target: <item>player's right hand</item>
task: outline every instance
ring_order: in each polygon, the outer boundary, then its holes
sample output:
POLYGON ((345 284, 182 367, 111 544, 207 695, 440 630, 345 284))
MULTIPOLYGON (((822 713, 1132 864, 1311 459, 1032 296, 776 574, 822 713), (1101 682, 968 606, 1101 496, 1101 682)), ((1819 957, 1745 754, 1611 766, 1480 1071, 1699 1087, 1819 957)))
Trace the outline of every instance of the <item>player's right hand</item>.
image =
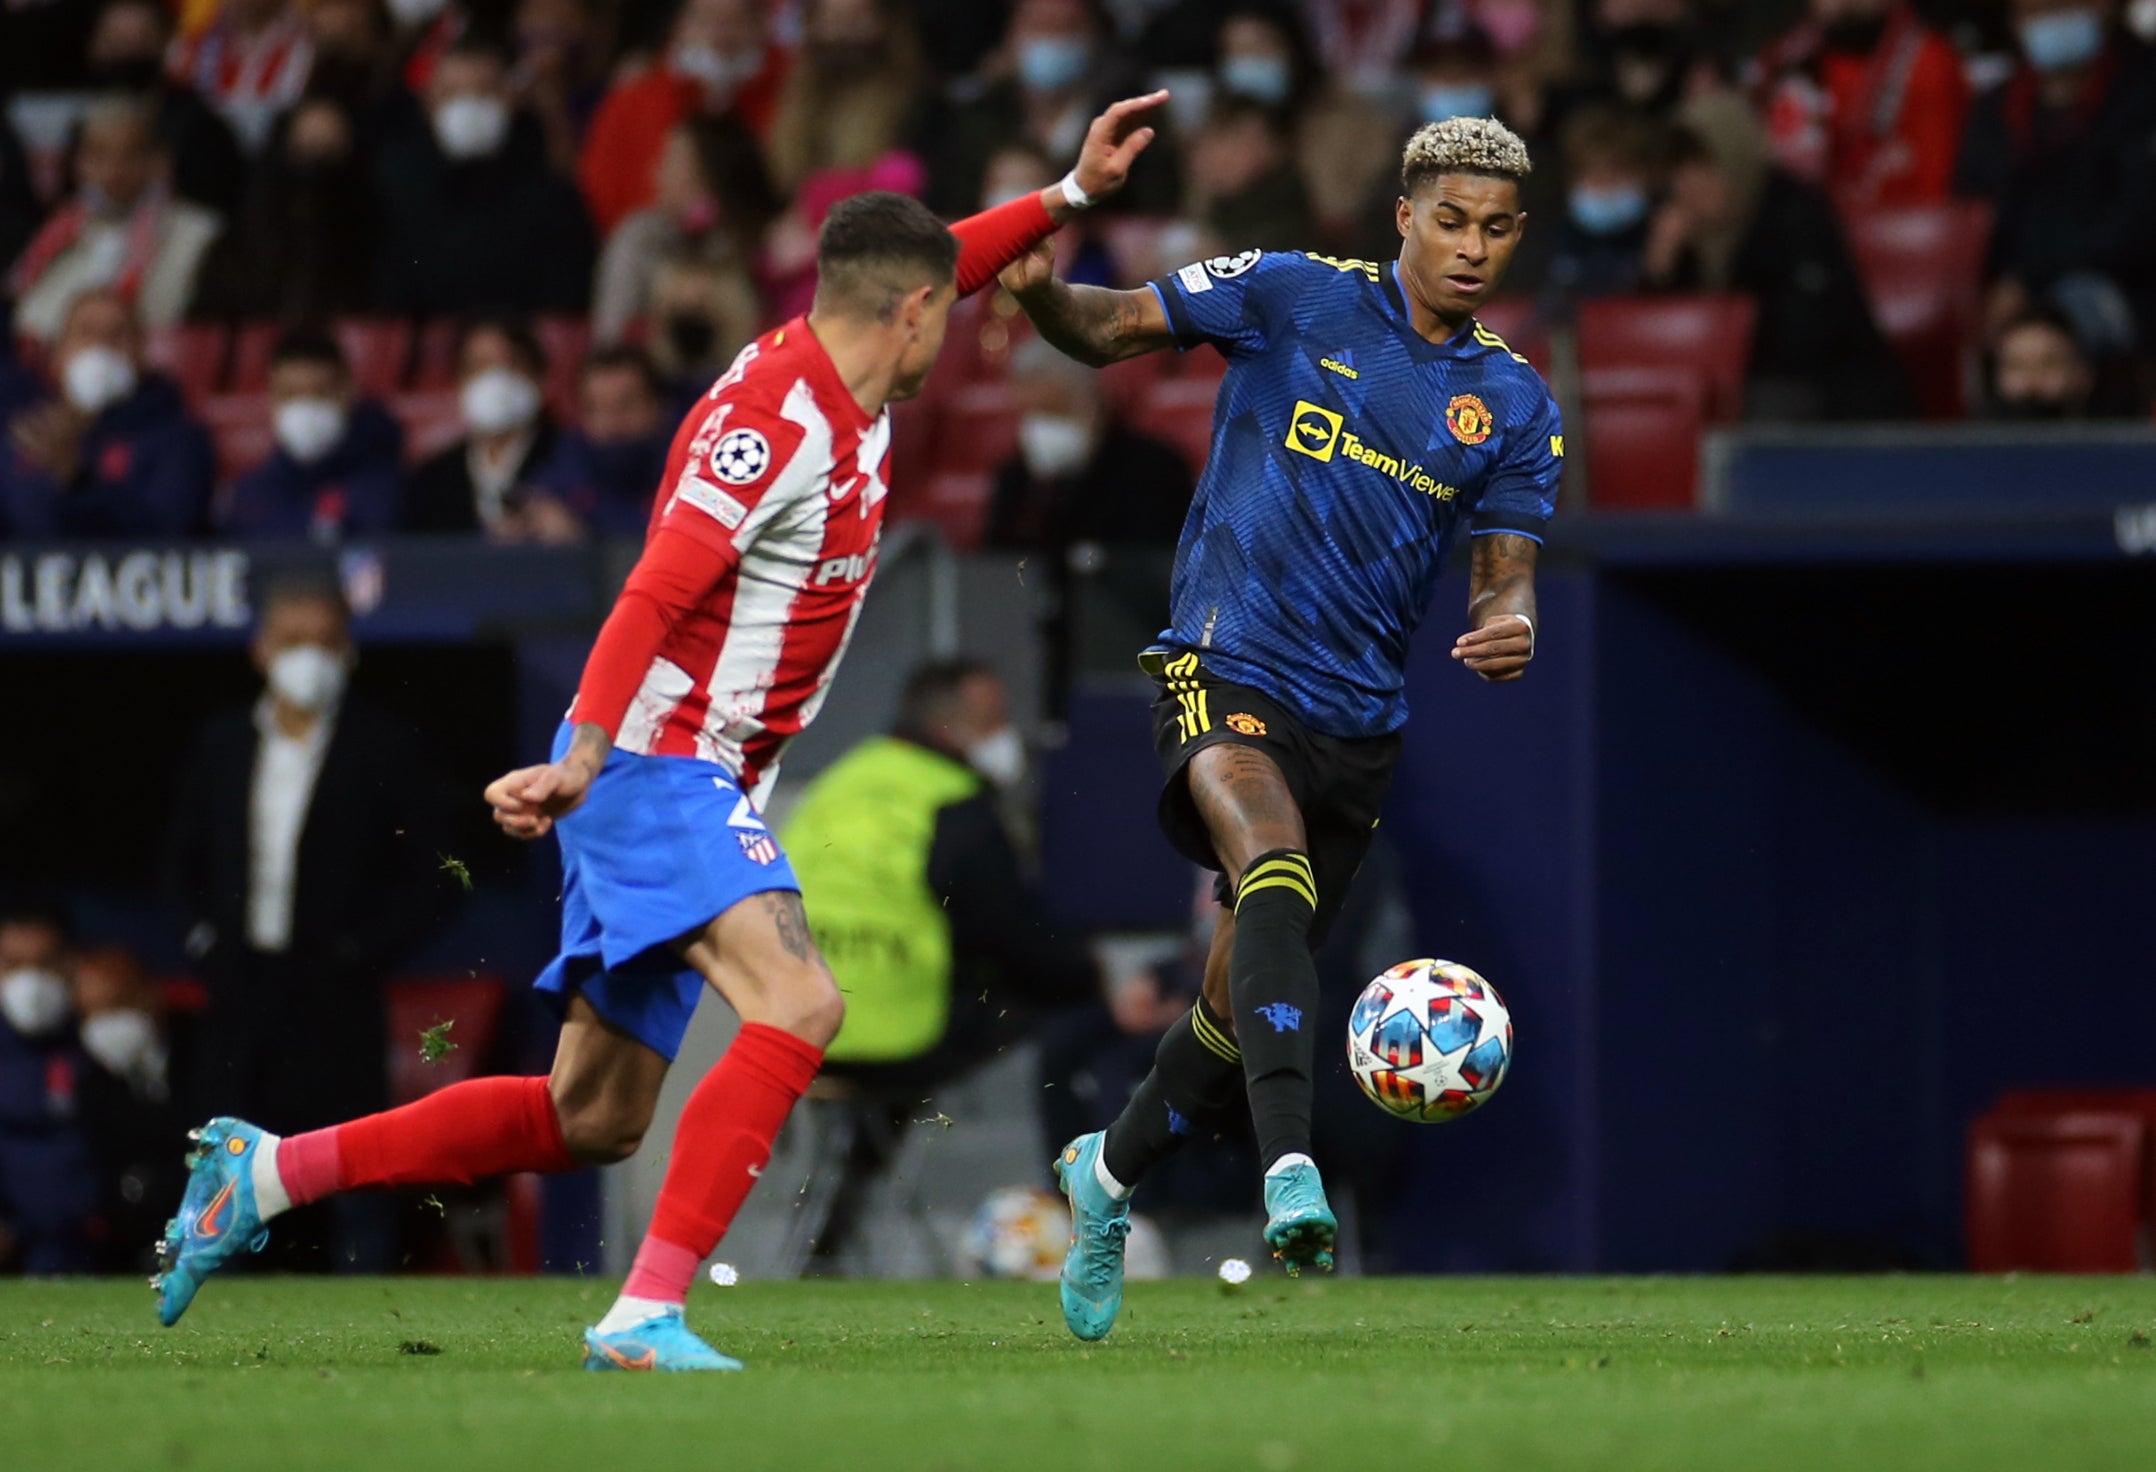
POLYGON ((551 831, 554 821, 576 808, 588 791, 593 775, 588 765, 580 761, 564 761, 517 769, 493 781, 484 792, 498 826, 512 838, 529 841, 541 838, 551 831))
POLYGON ((1013 297, 1022 297, 1046 285, 1053 279, 1054 255, 1053 237, 1041 241, 999 273, 998 281, 1013 297))

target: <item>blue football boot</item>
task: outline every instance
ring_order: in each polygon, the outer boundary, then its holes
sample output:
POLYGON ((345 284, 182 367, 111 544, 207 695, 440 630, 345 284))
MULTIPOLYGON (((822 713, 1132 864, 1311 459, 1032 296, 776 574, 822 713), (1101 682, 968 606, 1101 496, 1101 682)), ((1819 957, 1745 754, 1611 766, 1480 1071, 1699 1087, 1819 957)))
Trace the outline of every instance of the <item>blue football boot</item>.
POLYGON ((1313 1164, 1298 1163, 1264 1178, 1264 1197, 1269 1219, 1264 1229, 1264 1240, 1290 1276, 1299 1276, 1303 1267, 1311 1266, 1330 1271, 1334 1265, 1333 1249, 1337 1233, 1337 1220, 1328 1203, 1318 1171, 1313 1164))
POLYGON ((1096 1166, 1104 1141, 1104 1132, 1095 1132, 1075 1138, 1059 1156, 1054 1170, 1071 1208, 1073 1234, 1060 1277, 1061 1305, 1067 1328, 1080 1340, 1091 1342, 1103 1339, 1113 1328, 1123 1297, 1125 1240, 1130 1230, 1129 1201, 1112 1197, 1097 1179, 1096 1166))
POLYGON ((654 1371, 658 1372, 737 1371, 744 1369, 742 1362, 717 1352, 687 1328, 681 1307, 670 1307, 626 1329, 602 1335, 595 1328, 584 1331, 585 1356, 582 1367, 591 1371, 654 1371))
POLYGON ((178 1215, 169 1222, 159 1248, 159 1274, 151 1280, 158 1295, 159 1323, 170 1328, 184 1314, 204 1279, 240 1254, 260 1251, 268 1239, 268 1230, 258 1214, 251 1169, 263 1131, 236 1118, 218 1117, 188 1135, 196 1145, 186 1158, 191 1171, 178 1215))

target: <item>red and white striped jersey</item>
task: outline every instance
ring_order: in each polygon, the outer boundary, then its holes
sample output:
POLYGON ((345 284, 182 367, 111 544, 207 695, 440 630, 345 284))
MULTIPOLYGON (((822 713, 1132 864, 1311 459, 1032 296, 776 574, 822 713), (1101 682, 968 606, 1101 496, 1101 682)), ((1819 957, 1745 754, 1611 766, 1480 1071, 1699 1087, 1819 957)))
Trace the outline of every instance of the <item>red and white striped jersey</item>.
POLYGON ((849 641, 872 575, 887 497, 888 411, 864 414, 804 319, 797 318, 747 346, 687 416, 675 436, 654 508, 652 530, 676 528, 733 563, 700 605, 681 611, 643 676, 615 737, 615 747, 632 753, 697 757, 720 765, 759 803, 773 780, 786 744, 815 717, 849 641))

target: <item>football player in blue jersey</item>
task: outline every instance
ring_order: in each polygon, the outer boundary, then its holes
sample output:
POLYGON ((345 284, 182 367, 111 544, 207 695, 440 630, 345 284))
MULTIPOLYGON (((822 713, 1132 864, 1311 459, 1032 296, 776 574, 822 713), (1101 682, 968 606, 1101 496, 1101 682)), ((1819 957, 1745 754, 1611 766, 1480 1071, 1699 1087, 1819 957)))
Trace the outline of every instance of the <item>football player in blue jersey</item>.
POLYGON ((1190 265, 1134 292, 1072 286, 1056 280, 1044 245, 1002 277, 1047 342, 1094 366, 1159 349, 1213 343, 1230 361, 1215 409, 1210 455, 1176 552, 1170 627, 1140 661, 1156 680, 1155 739, 1167 775, 1159 819, 1182 852, 1221 873, 1222 910, 1199 1003, 1163 1037, 1154 1068, 1110 1129, 1074 1140, 1057 1162, 1076 1228, 1061 1280, 1065 1321, 1082 1340, 1105 1336, 1120 1306, 1130 1191, 1157 1161, 1247 1098, 1263 1162, 1268 1244, 1290 1273, 1331 1265, 1337 1225, 1309 1150, 1317 979, 1312 956, 1364 855, 1400 750, 1406 653, 1459 531, 1474 538, 1468 618, 1452 657, 1488 682, 1519 679, 1535 652, 1534 565, 1562 472, 1563 439, 1557 409, 1539 375, 1474 317, 1501 279, 1525 225, 1518 187, 1531 168, 1525 144, 1494 120, 1459 118, 1422 128, 1403 153, 1398 260, 1384 263, 1254 250, 1190 265))

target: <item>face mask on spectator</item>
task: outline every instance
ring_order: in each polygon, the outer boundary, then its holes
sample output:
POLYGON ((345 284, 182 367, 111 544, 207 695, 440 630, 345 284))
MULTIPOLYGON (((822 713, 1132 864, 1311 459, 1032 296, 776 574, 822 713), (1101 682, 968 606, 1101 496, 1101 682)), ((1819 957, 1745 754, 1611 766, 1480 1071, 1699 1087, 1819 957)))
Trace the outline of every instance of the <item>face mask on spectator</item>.
POLYGON ((2086 64, 2100 55, 2104 44, 2103 16, 2097 9, 2084 7, 2043 13, 2019 21, 2018 32, 2024 54, 2035 69, 2046 72, 2070 69, 2086 64))
POLYGON ((686 43, 670 48, 667 58, 668 67, 676 73, 699 83, 713 92, 728 91, 751 79, 762 69, 762 55, 754 51, 727 55, 703 43, 686 43))
POLYGON ((0 978, 0 1014, 17 1034, 26 1038, 44 1037, 58 1030, 69 1014, 71 1004, 69 990, 64 979, 51 971, 36 967, 18 967, 0 978))
POLYGON ((1054 479, 1071 474, 1083 467, 1091 450, 1090 428, 1084 421, 1068 416, 1037 411, 1023 414, 1018 427, 1018 442, 1021 456, 1030 474, 1039 479, 1054 479))
POLYGON ((1292 84, 1292 70, 1285 57, 1258 55, 1243 55, 1226 58, 1220 65, 1221 84, 1225 91, 1271 105, 1278 105, 1287 98, 1292 84))
POLYGON ((1442 122, 1452 118, 1479 118, 1491 116, 1494 106, 1494 91, 1489 86, 1478 84, 1440 84, 1423 86, 1419 95, 1421 118, 1426 123, 1442 122))
POLYGON ((267 676, 269 688, 277 698, 304 711, 321 712, 341 698, 347 679, 347 667, 343 658, 322 645, 302 644, 279 651, 269 662, 267 676))
POLYGON ((1001 786, 1014 786, 1024 776, 1026 755, 1023 741, 1015 727, 1006 726, 969 744, 964 751, 966 762, 980 775, 1001 786))
POLYGON ((2126 11, 2126 25, 2137 37, 2145 42, 2156 43, 2156 0, 2132 0, 2126 11))
POLYGON ((1057 92, 1077 81, 1083 76, 1090 58, 1090 46, 1082 39, 1064 36, 1048 36, 1028 39, 1018 48, 1017 67, 1020 80, 1027 89, 1040 92, 1057 92))
POLYGON ((1606 187, 1574 187, 1568 196, 1568 212, 1574 224, 1588 234, 1600 237, 1615 236, 1635 227, 1645 219, 1648 211, 1646 190, 1636 184, 1606 187))
POLYGON ((154 1020, 145 1012, 131 1007, 101 1011, 86 1019, 79 1030, 83 1049, 110 1073, 123 1076, 133 1075, 151 1060, 157 1049, 158 1038, 154 1020))
POLYGON ((453 160, 467 161, 485 157, 498 151, 507 138, 511 117, 508 105, 499 98, 477 95, 463 95, 449 99, 434 110, 433 125, 437 140, 444 153, 453 160))
POLYGON ((460 391, 460 410, 468 428, 479 434, 502 434, 524 427, 536 418, 542 404, 538 387, 528 378, 508 368, 493 368, 481 372, 465 382, 460 391))
POLYGON ((388 0, 388 8, 396 25, 401 28, 415 28, 432 21, 447 8, 449 0, 388 0))
POLYGON ((278 404, 273 413, 273 431, 277 443, 293 459, 303 464, 313 464, 328 455, 344 437, 347 423, 347 410, 342 403, 332 399, 312 398, 293 398, 278 404))
POLYGON ((90 346, 77 351, 69 358, 62 371, 62 389, 67 402, 79 412, 93 416, 129 397, 139 381, 136 368, 125 355, 110 347, 90 346))

